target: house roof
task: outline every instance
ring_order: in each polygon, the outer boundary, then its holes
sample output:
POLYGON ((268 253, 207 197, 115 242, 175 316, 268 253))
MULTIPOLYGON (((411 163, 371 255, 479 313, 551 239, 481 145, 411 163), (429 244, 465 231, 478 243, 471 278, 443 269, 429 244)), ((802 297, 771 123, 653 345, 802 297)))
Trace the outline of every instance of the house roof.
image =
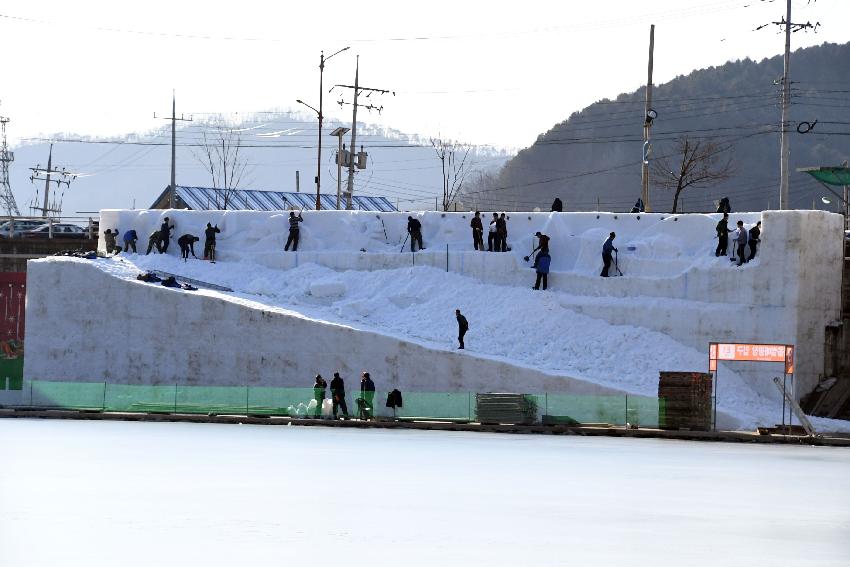
MULTIPOLYGON (((294 208, 308 210, 315 210, 315 194, 309 193, 236 189, 228 192, 226 209, 231 210, 250 210, 265 211, 288 210, 294 208)), ((216 210, 224 208, 224 190, 204 187, 190 187, 177 185, 175 198, 178 208, 188 208, 194 210, 216 210)), ((352 209, 359 210, 390 212, 397 210, 387 198, 370 196, 354 195, 352 199, 352 209)), ((331 210, 336 209, 336 193, 321 194, 321 209, 331 210)), ((169 190, 167 186, 150 208, 157 209, 169 208, 169 190)))

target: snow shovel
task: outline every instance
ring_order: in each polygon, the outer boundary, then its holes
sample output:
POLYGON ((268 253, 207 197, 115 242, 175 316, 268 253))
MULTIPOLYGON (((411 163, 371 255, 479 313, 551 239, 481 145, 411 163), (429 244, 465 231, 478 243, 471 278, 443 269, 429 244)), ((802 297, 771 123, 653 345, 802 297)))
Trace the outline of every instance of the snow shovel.
POLYGON ((527 256, 522 257, 526 263, 527 262, 534 256, 534 250, 536 249, 536 245, 535 240, 536 242, 536 236, 533 237, 533 243, 532 241, 533 247, 532 252, 527 256))
POLYGON ((623 277, 623 272, 619 269, 618 264, 618 252, 619 251, 615 250, 614 261, 614 266, 618 275, 623 277))
POLYGON ((406 235, 401 247, 400 252, 403 252, 407 241, 409 236, 410 236, 409 233, 406 235))

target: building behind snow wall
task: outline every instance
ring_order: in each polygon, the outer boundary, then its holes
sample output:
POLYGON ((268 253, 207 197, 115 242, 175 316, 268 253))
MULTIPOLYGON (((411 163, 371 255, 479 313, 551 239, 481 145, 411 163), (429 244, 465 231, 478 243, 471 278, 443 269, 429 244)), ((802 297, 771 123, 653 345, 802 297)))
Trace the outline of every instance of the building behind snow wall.
MULTIPOLYGON (((298 253, 283 253, 288 226, 286 213, 235 211, 105 211, 101 215, 101 228, 135 229, 144 241, 167 215, 175 225, 175 239, 184 232, 202 236, 207 221, 220 226, 216 270, 238 261, 247 275, 252 264, 285 271, 308 262, 336 269, 368 271, 425 265, 489 283, 528 288, 534 275, 523 258, 533 249, 536 230, 550 235, 552 256, 550 291, 558 296, 563 318, 576 312, 609 322, 660 332, 706 355, 701 368, 669 368, 659 359, 656 370, 707 371, 709 342, 785 343, 797 346, 797 396, 813 388, 823 371, 825 325, 839 317, 842 255, 842 217, 821 211, 793 211, 732 214, 730 228, 740 219, 749 227, 762 220, 762 242, 755 260, 741 267, 715 255, 717 215, 616 214, 612 213, 512 213, 508 221, 510 252, 497 254, 472 251, 471 213, 414 213, 422 222, 426 250, 413 255, 403 247, 408 213, 332 211, 305 214, 298 253), (599 278, 601 244, 610 231, 617 232, 618 261, 624 277, 599 278)), ((419 374, 424 364, 450 377, 441 384, 455 390, 488 390, 526 383, 552 391, 604 391, 579 377, 551 375, 502 359, 485 373, 472 357, 429 347, 419 354, 416 343, 377 330, 371 334, 312 320, 293 311, 265 306, 260 296, 213 294, 194 297, 111 276, 107 268, 95 277, 77 263, 40 261, 31 263, 27 301, 28 347, 24 378, 145 383, 304 385, 315 368, 328 366, 328 357, 351 375, 366 367, 408 388, 429 389, 422 384, 397 382, 419 374), (307 341, 289 341, 285 333, 294 326, 311 338, 307 341)), ((770 379, 783 371, 781 367, 743 363, 734 366, 756 391, 777 395, 770 379)), ((175 242, 168 254, 179 255, 175 242)))

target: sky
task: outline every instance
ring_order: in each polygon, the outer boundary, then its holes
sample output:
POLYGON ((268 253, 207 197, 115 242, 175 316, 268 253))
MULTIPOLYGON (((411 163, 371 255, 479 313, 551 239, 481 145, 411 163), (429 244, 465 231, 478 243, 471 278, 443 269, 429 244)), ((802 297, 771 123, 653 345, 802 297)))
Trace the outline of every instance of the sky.
MULTIPOLYGON (((646 82, 649 24, 655 24, 655 84, 691 71, 745 57, 759 59, 783 52, 784 38, 776 25, 755 32, 756 26, 783 18, 784 0, 613 0, 545 2, 445 2, 415 3, 393 1, 293 3, 244 0, 238 3, 194 0, 141 2, 6 0, 0 8, 0 32, 5 50, 5 78, 0 89, 0 114, 12 118, 7 130, 12 143, 58 132, 94 135, 116 135, 159 128, 170 111, 172 90, 176 92, 178 113, 198 117, 209 113, 229 116, 278 109, 299 109, 312 116, 312 111, 294 102, 299 99, 316 108, 319 102, 319 56, 350 47, 327 61, 324 76, 324 113, 330 118, 350 121, 351 108, 336 101, 351 102, 350 90, 330 89, 335 83, 352 84, 358 54, 361 86, 391 90, 396 94, 374 95, 365 101, 384 108, 381 113, 360 111, 358 120, 394 128, 410 134, 437 135, 471 143, 518 149, 530 145, 539 134, 596 100, 637 89, 646 82)), ((794 33, 793 48, 849 40, 850 1, 844 0, 796 0, 792 22, 821 22, 816 33, 794 33)))

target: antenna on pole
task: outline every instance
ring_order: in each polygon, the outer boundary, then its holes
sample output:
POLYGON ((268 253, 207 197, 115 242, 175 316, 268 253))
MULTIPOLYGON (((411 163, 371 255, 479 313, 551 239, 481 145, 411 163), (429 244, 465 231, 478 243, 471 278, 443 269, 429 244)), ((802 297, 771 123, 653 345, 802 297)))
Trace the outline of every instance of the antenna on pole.
POLYGON ((8 150, 6 132, 6 124, 10 122, 9 118, 0 116, 0 128, 2 128, 2 146, 0 146, 0 204, 9 216, 21 216, 10 186, 9 177, 9 165, 14 159, 14 153, 8 150))

